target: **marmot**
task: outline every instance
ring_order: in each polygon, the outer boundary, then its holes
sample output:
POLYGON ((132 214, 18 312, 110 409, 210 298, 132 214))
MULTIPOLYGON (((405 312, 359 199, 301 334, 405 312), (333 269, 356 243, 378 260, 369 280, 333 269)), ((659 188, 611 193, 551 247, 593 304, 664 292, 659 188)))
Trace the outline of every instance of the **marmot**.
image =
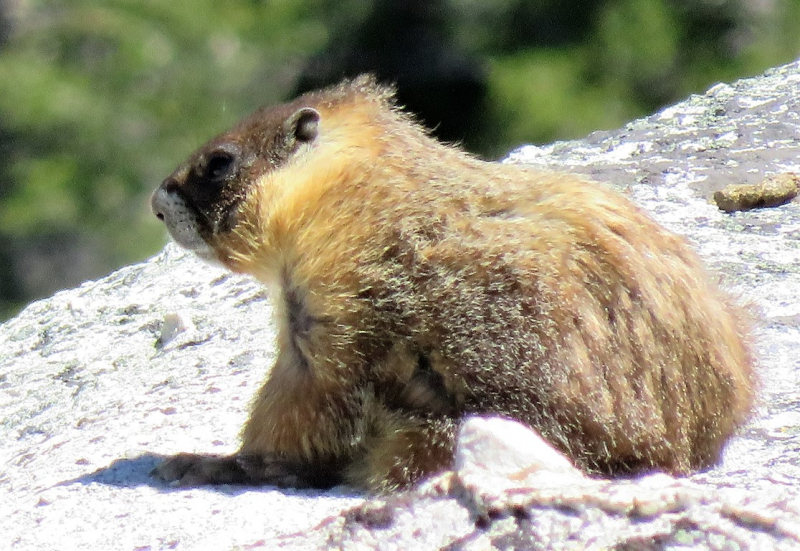
POLYGON ((456 147, 439 143, 394 104, 392 90, 362 77, 273 108, 263 108, 194 152, 155 192, 151 206, 179 244, 234 271, 250 274, 272 288, 278 329, 278 359, 256 397, 239 452, 231 456, 177 455, 155 469, 156 476, 176 484, 249 483, 320 487, 343 483, 377 492, 404 487, 451 466, 455 432, 465 414, 498 414, 526 423, 590 474, 619 475, 658 470, 680 475, 715 464, 727 439, 747 419, 753 402, 755 378, 747 315, 718 287, 685 241, 662 228, 620 194, 579 177, 478 160, 456 147))

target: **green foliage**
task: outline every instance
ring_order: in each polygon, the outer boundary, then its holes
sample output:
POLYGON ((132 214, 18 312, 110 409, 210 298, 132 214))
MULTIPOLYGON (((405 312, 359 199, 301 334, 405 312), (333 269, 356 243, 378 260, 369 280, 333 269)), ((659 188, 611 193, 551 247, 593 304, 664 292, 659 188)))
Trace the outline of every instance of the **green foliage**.
POLYGON ((503 145, 507 149, 526 142, 545 143, 555 138, 577 137, 594 129, 611 128, 637 115, 639 110, 620 99, 613 81, 600 86, 575 77, 586 72, 586 56, 580 47, 568 47, 556 50, 532 50, 523 55, 493 60, 491 76, 492 103, 503 131, 503 145))
POLYGON ((679 52, 678 35, 679 25, 667 4, 648 0, 621 0, 609 4, 601 13, 592 42, 592 55, 598 67, 596 71, 602 80, 620 82, 634 91, 647 90, 652 94, 652 86, 658 87, 657 95, 670 96, 671 88, 670 77, 675 69, 679 52))
MULTIPOLYGON (((0 165, 0 238, 13 241, 15 251, 65 235, 91 243, 99 262, 90 272, 99 275, 116 266, 155 252, 165 241, 164 231, 151 215, 146 201, 151 190, 194 148, 260 104, 280 101, 290 94, 304 65, 336 36, 346 36, 368 17, 373 4, 356 0, 230 0, 222 3, 209 0, 33 0, 13 3, 10 36, 0 49, 0 146, 6 154, 0 165)), ((577 137, 596 129, 611 128, 721 81, 752 74, 794 58, 800 50, 800 1, 784 0, 761 4, 738 0, 453 0, 441 3, 449 34, 461 50, 486 63, 493 132, 483 153, 500 154, 521 143, 577 137)), ((0 278, 21 276, 6 268, 0 278)), ((27 294, 45 293, 53 289, 34 289, 27 294)), ((75 284, 67 278, 52 286, 75 284)), ((0 283, 0 290, 19 286, 0 283)))

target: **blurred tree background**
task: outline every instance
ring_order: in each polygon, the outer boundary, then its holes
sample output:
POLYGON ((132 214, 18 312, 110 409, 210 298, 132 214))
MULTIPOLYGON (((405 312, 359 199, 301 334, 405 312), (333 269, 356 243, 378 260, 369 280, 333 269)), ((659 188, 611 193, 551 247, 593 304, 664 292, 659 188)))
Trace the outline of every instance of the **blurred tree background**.
POLYGON ((716 83, 754 74, 796 58, 800 52, 800 0, 227 0, 0 0, 0 259, 0 319, 27 302, 158 252, 166 240, 165 232, 149 211, 148 194, 190 151, 261 104, 277 102, 345 76, 370 71, 398 85, 400 101, 414 111, 445 140, 460 141, 481 157, 499 157, 518 144, 579 137, 593 130, 613 128, 716 83))

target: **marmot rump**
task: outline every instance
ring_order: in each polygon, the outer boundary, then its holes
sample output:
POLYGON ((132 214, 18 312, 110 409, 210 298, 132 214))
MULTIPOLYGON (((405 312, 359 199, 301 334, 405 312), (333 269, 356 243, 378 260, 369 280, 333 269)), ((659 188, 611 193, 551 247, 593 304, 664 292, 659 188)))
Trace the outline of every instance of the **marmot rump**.
POLYGON ((377 492, 404 487, 451 466, 455 433, 464 415, 485 413, 505 416, 529 425, 586 471, 606 476, 659 470, 682 475, 717 463, 724 443, 750 415, 756 378, 747 317, 717 285, 685 241, 665 230, 618 193, 575 176, 477 160, 457 148, 439 143, 394 105, 392 91, 362 77, 273 108, 263 108, 202 147, 161 184, 152 198, 153 210, 179 244, 234 271, 249 273, 273 289, 278 332, 278 357, 256 399, 238 453, 231 456, 178 455, 155 469, 160 478, 180 484, 236 482, 321 487, 343 483, 377 492))

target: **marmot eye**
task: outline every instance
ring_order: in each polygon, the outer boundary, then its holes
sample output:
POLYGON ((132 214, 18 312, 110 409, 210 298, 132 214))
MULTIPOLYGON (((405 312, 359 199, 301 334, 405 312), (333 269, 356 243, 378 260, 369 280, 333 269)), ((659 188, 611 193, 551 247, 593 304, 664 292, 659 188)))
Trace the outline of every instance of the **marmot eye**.
POLYGON ((213 181, 222 181, 233 173, 235 162, 235 158, 230 152, 218 151, 209 155, 206 162, 205 173, 206 178, 213 181))

